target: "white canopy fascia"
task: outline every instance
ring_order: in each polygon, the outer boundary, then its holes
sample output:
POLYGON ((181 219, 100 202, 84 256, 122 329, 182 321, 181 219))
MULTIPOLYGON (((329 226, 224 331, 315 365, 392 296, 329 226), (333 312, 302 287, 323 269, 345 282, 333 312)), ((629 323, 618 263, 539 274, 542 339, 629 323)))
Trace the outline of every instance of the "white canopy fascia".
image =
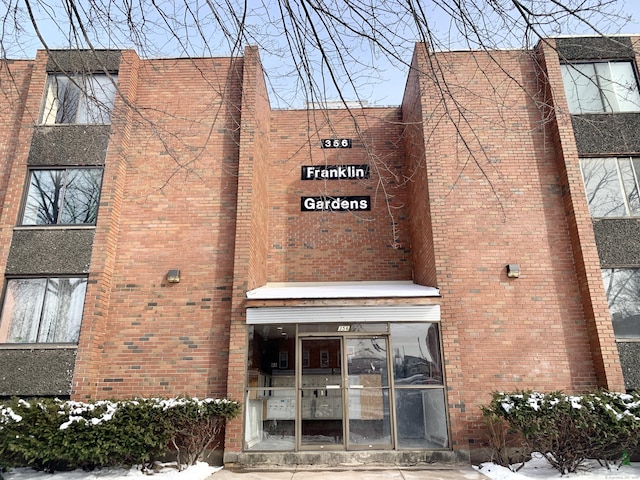
MULTIPOLYGON (((297 323, 338 323, 342 322, 358 323, 393 322, 440 322, 440 305, 436 304, 429 305, 409 304, 391 305, 315 306, 263 306, 247 308, 246 319, 248 324, 297 323)), ((439 297, 439 292, 437 288, 418 285, 411 282, 346 282, 308 283, 291 283, 269 284, 247 292, 247 299, 252 300, 324 299, 336 299, 359 298, 365 299, 380 298, 411 298, 439 297)))
POLYGON ((305 307, 248 307, 246 313, 246 324, 254 324, 333 323, 370 323, 393 322, 440 322, 440 305, 391 305, 389 306, 369 306, 305 307))
POLYGON ((397 281, 395 282, 306 282, 284 283, 269 283, 264 286, 248 291, 246 295, 248 300, 266 300, 340 298, 405 298, 428 297, 440 297, 439 290, 436 288, 415 284, 410 281, 397 281))

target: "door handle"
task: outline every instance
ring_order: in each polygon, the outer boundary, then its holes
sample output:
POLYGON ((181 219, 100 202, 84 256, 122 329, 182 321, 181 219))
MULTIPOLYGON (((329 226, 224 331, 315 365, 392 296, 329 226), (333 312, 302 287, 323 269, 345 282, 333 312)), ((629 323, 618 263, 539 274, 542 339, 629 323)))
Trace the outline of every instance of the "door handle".
POLYGON ((362 385, 350 385, 349 388, 356 389, 362 389, 365 387, 362 385))
POLYGON ((333 389, 339 389, 340 387, 340 385, 326 385, 326 387, 324 387, 328 390, 333 389))

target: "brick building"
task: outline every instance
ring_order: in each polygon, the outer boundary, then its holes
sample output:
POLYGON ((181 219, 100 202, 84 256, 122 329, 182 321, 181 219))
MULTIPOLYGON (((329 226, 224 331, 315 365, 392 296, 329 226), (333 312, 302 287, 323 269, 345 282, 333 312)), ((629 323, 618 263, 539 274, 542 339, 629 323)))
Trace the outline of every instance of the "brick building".
POLYGON ((640 167, 640 99, 637 70, 638 37, 573 37, 545 40, 532 50, 430 53, 418 44, 401 107, 343 109, 271 110, 257 49, 249 47, 242 58, 141 60, 133 51, 40 51, 33 61, 7 61, 0 73, 3 103, 0 113, 0 271, 4 273, 0 330, 0 396, 68 396, 77 400, 139 396, 226 396, 243 401, 243 416, 227 424, 224 453, 226 462, 313 461, 328 450, 332 460, 442 461, 468 458, 486 442, 478 406, 489 402, 491 391, 523 389, 585 391, 598 386, 627 391, 640 387, 640 267, 638 171, 640 167))

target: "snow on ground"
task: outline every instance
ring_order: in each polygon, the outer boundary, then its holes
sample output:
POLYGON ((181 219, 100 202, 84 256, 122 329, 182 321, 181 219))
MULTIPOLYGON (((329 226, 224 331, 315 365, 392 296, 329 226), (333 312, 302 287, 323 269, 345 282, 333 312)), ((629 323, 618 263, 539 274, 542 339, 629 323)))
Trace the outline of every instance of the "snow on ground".
POLYGON ((6 480, 123 480, 144 479, 148 480, 151 478, 158 480, 205 480, 223 467, 212 467, 202 461, 186 469, 179 473, 174 464, 163 464, 164 468, 154 471, 152 475, 135 468, 130 469, 108 468, 87 472, 80 470, 76 470, 68 472, 56 472, 52 475, 44 472, 38 472, 32 469, 24 468, 15 469, 8 473, 3 474, 6 480))
MULTIPOLYGON (((496 480, 549 480, 553 479, 572 480, 640 480, 640 463, 634 463, 618 467, 612 466, 610 470, 594 461, 589 461, 576 473, 562 476, 559 472, 551 468, 545 459, 540 454, 534 454, 532 459, 521 469, 517 473, 492 463, 484 463, 474 468, 491 479, 496 480)), ((150 475, 134 468, 128 470, 114 468, 97 470, 93 472, 86 472, 79 470, 68 472, 57 472, 53 475, 24 468, 16 469, 4 475, 5 480, 132 480, 136 479, 175 480, 204 480, 223 467, 211 467, 205 463, 199 463, 181 472, 169 464, 165 464, 164 468, 150 475)))
POLYGON ((505 467, 500 466, 492 463, 484 463, 479 466, 474 468, 488 477, 494 480, 545 480, 562 478, 564 480, 636 480, 640 479, 640 463, 635 463, 618 467, 614 465, 608 469, 602 466, 596 461, 589 460, 580 468, 578 472, 562 476, 557 470, 553 469, 545 459, 539 454, 534 453, 532 459, 528 462, 519 471, 514 472, 505 467))

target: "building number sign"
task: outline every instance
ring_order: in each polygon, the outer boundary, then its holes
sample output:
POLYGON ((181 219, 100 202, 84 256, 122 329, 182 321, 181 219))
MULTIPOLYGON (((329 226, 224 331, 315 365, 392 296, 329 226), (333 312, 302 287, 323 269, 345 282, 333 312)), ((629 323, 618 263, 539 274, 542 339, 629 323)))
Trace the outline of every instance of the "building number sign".
MULTIPOLYGON (((317 196, 315 197, 301 197, 301 211, 305 212, 314 211, 371 211, 371 196, 343 196, 339 197, 317 196)), ((366 164, 360 165, 326 165, 302 166, 302 180, 365 179, 370 178, 370 167, 366 164)), ((348 138, 321 139, 321 149, 352 148, 352 140, 348 138)), ((350 325, 340 325, 338 331, 349 331, 350 325)))
POLYGON ((321 148, 352 148, 352 139, 341 138, 343 139, 321 139, 321 148))

